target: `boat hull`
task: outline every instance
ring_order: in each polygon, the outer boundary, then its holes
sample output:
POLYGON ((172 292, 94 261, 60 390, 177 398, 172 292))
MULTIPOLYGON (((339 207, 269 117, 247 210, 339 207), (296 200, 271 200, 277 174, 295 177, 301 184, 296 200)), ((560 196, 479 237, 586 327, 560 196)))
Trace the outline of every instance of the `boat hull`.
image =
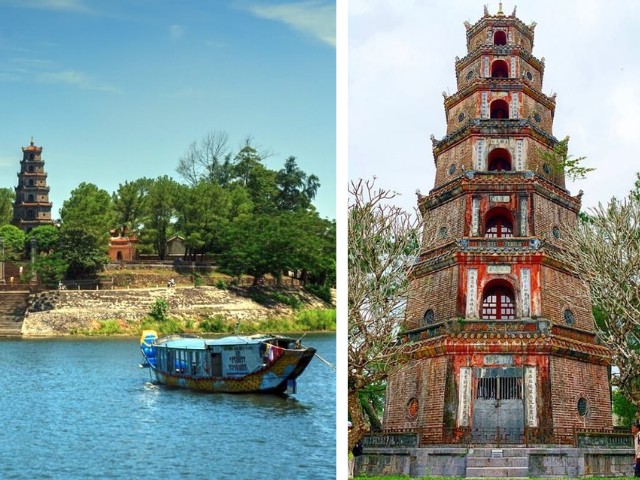
POLYGON ((252 373, 239 377, 213 377, 193 376, 182 373, 170 373, 151 367, 157 382, 167 386, 176 387, 205 392, 236 393, 274 393, 279 394, 287 392, 298 377, 305 369, 315 354, 315 349, 311 348, 297 350, 285 350, 280 358, 264 368, 252 373))

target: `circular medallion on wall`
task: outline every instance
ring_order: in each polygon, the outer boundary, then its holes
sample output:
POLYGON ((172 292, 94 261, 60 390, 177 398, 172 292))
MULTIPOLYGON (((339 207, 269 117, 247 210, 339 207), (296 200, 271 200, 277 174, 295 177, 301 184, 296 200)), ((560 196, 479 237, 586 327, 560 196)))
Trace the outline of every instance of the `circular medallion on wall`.
POLYGON ((446 237, 448 232, 447 227, 441 227, 439 230, 438 234, 439 238, 444 238, 446 237))
POLYGON ((545 163, 543 166, 543 170, 546 175, 547 173, 547 175, 551 173, 551 169, 550 165, 545 163))
POLYGON ((542 122, 541 121, 541 117, 539 113, 537 112, 535 112, 533 116, 534 120, 538 123, 542 122))
POLYGON ((555 225, 552 229, 552 234, 554 238, 559 239, 561 235, 560 233, 560 229, 556 226, 555 225))
POLYGON ((534 78, 533 77, 532 73, 528 71, 526 74, 528 80, 530 81, 534 78))
POLYGON ((568 308, 564 310, 564 314, 563 315, 565 322, 569 325, 573 325, 575 320, 574 313, 568 308))
POLYGON ((584 397, 580 397, 582 398, 579 398, 577 404, 577 408, 579 415, 584 417, 587 413, 588 408, 587 401, 584 397))
POLYGON ((411 398, 408 403, 407 406, 407 414, 409 418, 410 419, 414 419, 417 417, 419 409, 419 403, 417 399, 415 398, 411 398))
POLYGON ((469 80, 473 77, 474 73, 473 70, 472 70, 468 71, 468 72, 466 76, 467 80, 469 80))
POLYGON ((461 112, 458 116, 458 121, 460 122, 464 121, 465 117, 465 116, 464 112, 461 112))
POLYGON ((454 174, 456 170, 456 166, 455 164, 451 164, 449 167, 448 172, 451 176, 452 175, 454 174))

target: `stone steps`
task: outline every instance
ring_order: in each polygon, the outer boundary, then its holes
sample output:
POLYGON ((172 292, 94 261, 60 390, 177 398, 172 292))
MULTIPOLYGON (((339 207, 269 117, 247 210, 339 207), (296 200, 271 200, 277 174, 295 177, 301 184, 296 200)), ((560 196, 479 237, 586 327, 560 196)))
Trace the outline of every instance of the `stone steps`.
POLYGON ((11 291, 9 292, 0 292, 0 337, 17 337, 21 336, 23 320, 28 307, 29 295, 29 291, 23 291, 17 292, 11 291))
POLYGON ((527 478, 529 475, 529 459, 526 449, 512 448, 498 449, 500 448, 473 448, 468 453, 466 467, 466 478, 527 478))

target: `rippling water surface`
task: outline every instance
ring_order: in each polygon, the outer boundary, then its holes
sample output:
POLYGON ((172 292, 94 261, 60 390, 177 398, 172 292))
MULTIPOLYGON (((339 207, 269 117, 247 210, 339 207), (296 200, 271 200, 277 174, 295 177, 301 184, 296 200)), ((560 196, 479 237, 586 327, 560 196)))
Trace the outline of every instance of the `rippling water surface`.
MULTIPOLYGON (((316 358, 298 380, 298 394, 291 396, 208 394, 159 387, 151 383, 149 371, 138 367, 141 357, 136 339, 33 340, 0 340, 0 479, 85 479, 89 478, 202 479, 335 479, 335 371, 316 358)), ((335 365, 335 334, 306 335, 303 343, 317 348, 318 354, 335 365)))

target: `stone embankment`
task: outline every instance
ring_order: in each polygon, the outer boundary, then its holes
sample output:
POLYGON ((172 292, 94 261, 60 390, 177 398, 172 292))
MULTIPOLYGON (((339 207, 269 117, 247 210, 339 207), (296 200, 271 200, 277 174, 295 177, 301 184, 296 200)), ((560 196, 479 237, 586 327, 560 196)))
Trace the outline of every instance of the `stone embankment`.
MULTIPOLYGON (((168 315, 172 317, 201 319, 218 315, 228 320, 254 320, 263 319, 273 316, 287 316, 293 313, 291 309, 281 304, 277 304, 267 307, 251 299, 246 289, 223 290, 213 287, 177 287, 175 288, 150 288, 114 290, 58 290, 42 292, 31 296, 28 310, 22 326, 22 335, 29 336, 64 335, 76 330, 94 329, 99 321, 110 320, 139 321, 148 315, 153 304, 160 298, 168 303, 168 315)), ((306 308, 330 308, 327 304, 299 289, 291 289, 287 294, 292 294, 302 301, 306 308)))

